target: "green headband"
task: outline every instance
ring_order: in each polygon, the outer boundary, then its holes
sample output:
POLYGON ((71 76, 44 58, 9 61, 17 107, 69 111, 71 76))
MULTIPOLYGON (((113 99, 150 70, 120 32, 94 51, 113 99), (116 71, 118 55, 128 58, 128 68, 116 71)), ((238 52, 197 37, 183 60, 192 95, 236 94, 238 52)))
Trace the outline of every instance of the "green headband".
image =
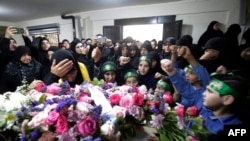
POLYGON ((166 82, 162 80, 160 80, 157 82, 157 86, 160 87, 160 88, 165 90, 166 91, 171 91, 171 89, 170 85, 166 82))
POLYGON ((221 96, 230 95, 234 96, 235 98, 239 97, 239 94, 234 90, 226 84, 223 82, 217 79, 213 79, 209 84, 208 87, 219 93, 221 96))
POLYGON ((144 61, 148 62, 149 66, 151 66, 151 62, 152 63, 150 59, 146 56, 142 56, 139 58, 139 62, 144 61))
POLYGON ((116 66, 112 64, 107 64, 102 67, 102 72, 105 73, 109 71, 116 71, 116 66))
POLYGON ((194 68, 190 65, 186 66, 184 69, 185 74, 189 69, 194 70, 194 68))
POLYGON ((138 79, 138 74, 136 72, 132 71, 128 72, 127 72, 124 77, 125 80, 129 78, 134 78, 138 79))

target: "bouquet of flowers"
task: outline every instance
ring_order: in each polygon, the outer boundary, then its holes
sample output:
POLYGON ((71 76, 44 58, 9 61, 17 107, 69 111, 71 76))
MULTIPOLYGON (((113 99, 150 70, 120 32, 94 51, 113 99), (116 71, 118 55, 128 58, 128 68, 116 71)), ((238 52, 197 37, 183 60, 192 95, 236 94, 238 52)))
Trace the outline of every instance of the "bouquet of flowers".
POLYGON ((144 112, 145 100, 147 96, 147 91, 145 86, 136 87, 128 86, 129 85, 116 86, 113 84, 108 83, 103 85, 103 93, 105 94, 113 109, 117 118, 118 126, 119 131, 121 132, 122 138, 127 138, 127 136, 134 137, 136 136, 136 129, 138 129, 143 125, 145 125, 145 117, 144 112))
MULTIPOLYGON (((16 132, 21 141, 31 140, 46 141, 60 140, 63 141, 72 141, 83 140, 81 141, 116 140, 117 138, 115 130, 115 124, 116 120, 111 107, 104 96, 96 87, 89 83, 84 83, 80 85, 76 85, 75 88, 71 88, 67 82, 60 83, 56 83, 46 86, 43 82, 37 84, 35 88, 30 90, 26 89, 25 95, 21 93, 19 88, 16 92, 7 92, 0 97, 1 103, 1 126, 0 131, 3 132, 9 130, 16 132), (99 97, 101 93, 103 97, 99 97)), ((7 135, 2 137, 6 140, 17 140, 17 138, 14 139, 7 135)))
POLYGON ((189 107, 185 110, 184 106, 178 103, 173 104, 173 99, 170 93, 166 92, 157 91, 155 92, 154 93, 154 97, 152 101, 150 103, 150 108, 147 110, 152 113, 151 116, 150 123, 153 127, 157 129, 157 135, 159 140, 162 141, 182 141, 186 140, 191 141, 196 141, 200 140, 205 141, 207 138, 208 132, 206 128, 204 126, 202 117, 198 116, 198 107, 194 106, 189 107))

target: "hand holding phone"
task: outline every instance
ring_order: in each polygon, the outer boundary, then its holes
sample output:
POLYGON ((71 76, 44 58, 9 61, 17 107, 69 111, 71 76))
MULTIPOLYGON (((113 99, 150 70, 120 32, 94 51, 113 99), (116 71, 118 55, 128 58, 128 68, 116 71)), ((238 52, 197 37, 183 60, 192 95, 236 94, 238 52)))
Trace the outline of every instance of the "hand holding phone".
POLYGON ((25 32, 23 28, 13 27, 14 30, 15 28, 17 32, 14 34, 24 34, 24 32, 25 32))

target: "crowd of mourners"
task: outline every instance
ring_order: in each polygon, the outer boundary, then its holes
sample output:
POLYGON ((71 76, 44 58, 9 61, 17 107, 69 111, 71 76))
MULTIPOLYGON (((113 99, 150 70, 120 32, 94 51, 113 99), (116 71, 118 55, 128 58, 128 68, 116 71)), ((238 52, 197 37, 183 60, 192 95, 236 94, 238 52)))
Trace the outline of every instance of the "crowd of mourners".
POLYGON ((108 83, 116 83, 117 85, 146 86, 148 90, 157 90, 162 89, 166 91, 171 88, 171 92, 175 101, 180 103, 187 107, 194 105, 198 107, 200 115, 204 116, 205 124, 210 132, 221 133, 227 126, 236 125, 241 125, 245 127, 249 125, 247 121, 250 112, 248 112, 250 91, 250 28, 242 33, 242 39, 239 43, 239 36, 242 30, 239 24, 231 24, 224 33, 219 27, 220 23, 216 21, 212 21, 201 35, 197 43, 194 43, 191 35, 184 35, 180 38, 168 37, 164 40, 160 41, 153 39, 147 40, 143 42, 138 41, 132 37, 127 37, 119 41, 113 41, 98 33, 94 38, 80 39, 76 38, 71 41, 65 39, 57 46, 51 46, 50 39, 43 37, 38 37, 31 41, 27 30, 22 36, 26 45, 18 45, 13 37, 17 31, 10 26, 6 30, 4 38, 0 41, 0 93, 2 94, 8 91, 15 91, 17 87, 22 84, 22 80, 26 80, 31 86, 42 81, 47 85, 61 81, 68 81, 72 87, 85 81, 91 81, 95 78, 102 79, 108 83))

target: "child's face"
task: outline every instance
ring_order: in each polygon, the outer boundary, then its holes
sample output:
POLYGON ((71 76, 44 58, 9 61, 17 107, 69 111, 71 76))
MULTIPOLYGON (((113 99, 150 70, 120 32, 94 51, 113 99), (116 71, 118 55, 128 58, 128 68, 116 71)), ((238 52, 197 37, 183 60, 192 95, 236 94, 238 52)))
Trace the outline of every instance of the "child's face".
POLYGON ((104 74, 104 78, 105 82, 112 83, 114 83, 116 78, 116 76, 115 72, 112 71, 108 71, 110 72, 107 72, 104 74))
POLYGON ((187 79, 189 83, 193 84, 199 81, 199 78, 198 77, 192 69, 188 69, 186 73, 185 72, 186 79, 187 79))
POLYGON ((140 61, 138 69, 140 74, 142 75, 146 75, 149 71, 150 68, 148 62, 146 61, 140 61))
POLYGON ((138 80, 136 78, 132 77, 126 79, 126 84, 130 86, 137 86, 138 82, 138 80))
POLYGON ((166 91, 162 88, 158 86, 156 86, 155 91, 155 92, 159 92, 162 93, 166 91))
POLYGON ((223 104, 223 99, 222 95, 221 97, 219 93, 212 89, 208 87, 207 87, 205 91, 203 93, 203 105, 208 108, 212 110, 216 110, 220 108, 223 104))

